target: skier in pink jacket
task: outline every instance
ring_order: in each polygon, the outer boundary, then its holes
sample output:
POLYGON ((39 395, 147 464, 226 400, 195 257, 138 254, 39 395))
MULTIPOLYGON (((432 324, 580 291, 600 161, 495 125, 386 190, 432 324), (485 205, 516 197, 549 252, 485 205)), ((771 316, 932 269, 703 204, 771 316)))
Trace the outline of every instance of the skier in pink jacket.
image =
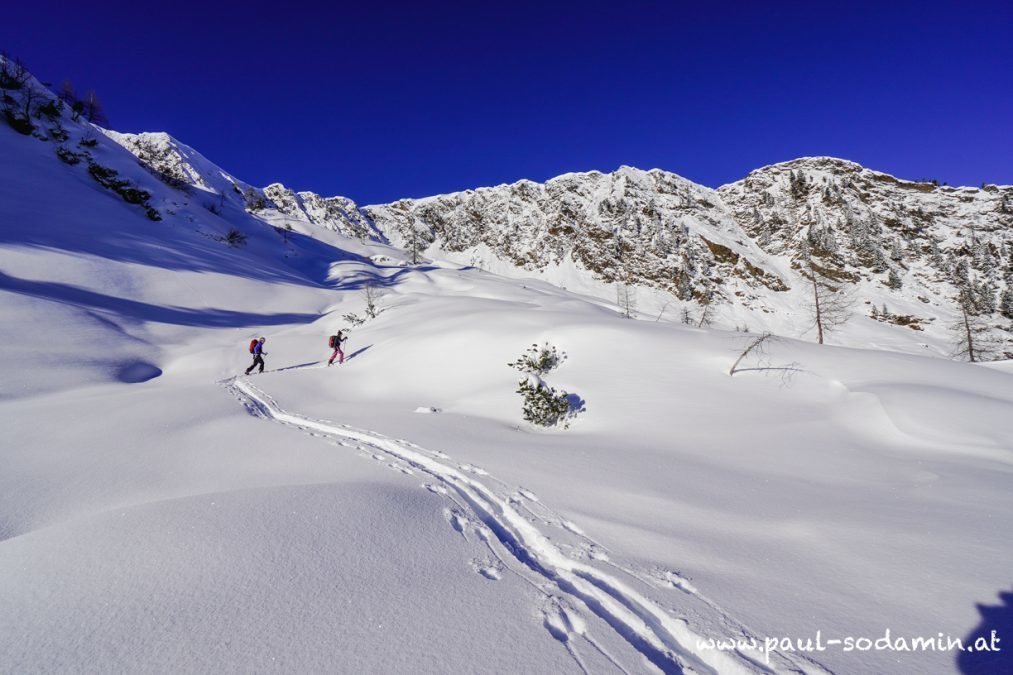
POLYGON ((344 358, 344 354, 341 348, 342 343, 347 340, 347 336, 345 336, 343 330, 339 330, 337 334, 330 337, 329 342, 329 346, 333 348, 333 352, 326 365, 331 366, 337 357, 339 364, 343 364, 344 358))

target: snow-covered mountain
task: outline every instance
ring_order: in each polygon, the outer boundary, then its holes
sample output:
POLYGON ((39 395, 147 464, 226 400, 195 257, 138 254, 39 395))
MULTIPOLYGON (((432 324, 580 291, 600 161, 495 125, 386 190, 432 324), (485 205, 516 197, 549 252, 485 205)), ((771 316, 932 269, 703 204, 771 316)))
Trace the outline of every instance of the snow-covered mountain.
MULTIPOLYGON (((677 252, 695 260, 688 310, 702 287, 727 315, 768 319, 789 333, 802 296, 791 235, 779 250, 748 237, 721 194, 657 171, 575 175, 523 188, 526 218, 565 206, 572 232, 553 232, 496 216, 495 199, 514 209, 513 185, 402 204, 460 215, 470 202, 491 231, 475 238, 474 223, 431 228, 425 264, 411 264, 412 230, 400 231, 381 211, 274 187, 254 189, 168 136, 106 135, 29 79, 13 83, 0 71, 4 118, 0 125, 0 655, 0 672, 445 672, 658 673, 999 672, 1005 652, 850 650, 799 651, 794 645, 838 639, 984 638, 1009 614, 1013 386, 1010 363, 970 364, 876 349, 841 348, 784 337, 728 369, 756 336, 662 320, 626 321, 617 310, 612 279, 624 280, 637 229, 619 215, 641 201, 682 215, 672 230, 641 213, 639 241, 653 231, 651 267, 677 252), (548 341, 568 356, 546 379, 582 408, 568 431, 532 427, 523 420, 514 363, 529 345, 548 341), (266 336, 267 372, 245 378, 250 338, 266 336), (344 365, 328 367, 327 336, 352 326, 344 365), (528 236, 543 238, 527 263, 520 258, 528 236), (515 236, 493 237, 500 227, 517 227, 515 236), (459 262, 477 255, 485 270, 459 262)), ((852 343, 900 348, 909 328, 856 317, 852 343)), ((844 260, 842 270, 870 277, 853 283, 880 292, 882 274, 844 260)), ((643 302, 672 296, 644 277, 643 302)))
POLYGON ((622 167, 616 171, 567 174, 540 184, 529 181, 362 208, 346 197, 325 198, 275 184, 259 190, 242 183, 165 134, 112 135, 158 175, 219 195, 274 223, 303 222, 366 240, 390 242, 417 255, 435 255, 510 276, 532 276, 616 302, 618 285, 632 288, 643 317, 663 315, 698 323, 707 304, 707 318, 726 327, 747 327, 791 335, 805 335, 810 323, 803 310, 811 293, 810 268, 824 281, 851 290, 852 313, 862 320, 843 332, 844 344, 871 344, 861 322, 876 322, 893 331, 890 348, 948 354, 961 289, 967 289, 973 313, 989 325, 996 356, 1013 351, 1008 345, 1013 308, 1013 186, 956 187, 901 180, 844 160, 822 157, 806 158, 758 169, 742 180, 713 190, 664 171, 622 167))

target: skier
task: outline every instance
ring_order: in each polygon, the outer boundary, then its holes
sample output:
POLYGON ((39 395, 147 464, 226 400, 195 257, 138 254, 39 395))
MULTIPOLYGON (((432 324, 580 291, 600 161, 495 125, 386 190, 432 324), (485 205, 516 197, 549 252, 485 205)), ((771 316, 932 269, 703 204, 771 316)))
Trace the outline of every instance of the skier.
POLYGON ((263 346, 266 340, 264 336, 250 343, 250 353, 253 354, 253 363, 246 369, 245 374, 250 375, 252 370, 259 365, 259 369, 258 373, 263 373, 265 364, 263 358, 263 356, 267 354, 263 350, 263 346))
POLYGON ((339 365, 344 363, 344 354, 341 348, 342 343, 347 339, 343 330, 339 330, 337 334, 330 337, 329 341, 329 345, 334 350, 326 365, 331 366, 336 358, 338 358, 339 365))

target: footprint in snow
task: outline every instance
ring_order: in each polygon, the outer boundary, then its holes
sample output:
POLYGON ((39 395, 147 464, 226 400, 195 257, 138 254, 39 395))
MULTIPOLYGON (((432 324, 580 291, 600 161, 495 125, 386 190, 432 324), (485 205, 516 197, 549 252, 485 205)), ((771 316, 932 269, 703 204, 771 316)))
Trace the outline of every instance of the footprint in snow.
POLYGON ((450 456, 440 451, 432 451, 432 455, 438 458, 443 459, 450 459, 450 456))
POLYGON ((528 490, 520 487, 517 491, 520 496, 530 501, 539 502, 538 497, 528 490))
POLYGON ((562 521, 561 526, 565 529, 569 531, 579 535, 584 536, 584 533, 577 525, 570 521, 562 521))
POLYGON ((694 585, 684 576, 677 571, 658 569, 654 571, 653 576, 661 582, 663 586, 680 590, 688 594, 694 595, 698 593, 694 585))
POLYGON ((582 545, 582 552, 588 559, 597 561, 606 562, 610 561, 608 554, 598 546, 594 544, 582 545))
POLYGON ((501 580, 503 573, 502 565, 499 561, 491 560, 487 560, 473 559, 470 564, 473 570, 482 576, 490 580, 501 580))
POLYGON ((569 642, 571 635, 585 635, 587 628, 586 622, 580 613, 560 598, 552 597, 542 610, 543 618, 543 624, 553 637, 561 642, 569 642))
POLYGON ((466 516, 456 509, 448 509, 444 508, 444 515, 455 531, 461 534, 467 540, 466 529, 470 522, 466 516))
POLYGON ((444 486, 427 483, 422 486, 429 491, 436 494, 445 496, 448 495, 448 491, 444 486))
POLYGON ((396 462, 392 462, 389 464, 387 464, 387 467, 408 475, 413 475, 416 473, 403 464, 400 464, 396 462))

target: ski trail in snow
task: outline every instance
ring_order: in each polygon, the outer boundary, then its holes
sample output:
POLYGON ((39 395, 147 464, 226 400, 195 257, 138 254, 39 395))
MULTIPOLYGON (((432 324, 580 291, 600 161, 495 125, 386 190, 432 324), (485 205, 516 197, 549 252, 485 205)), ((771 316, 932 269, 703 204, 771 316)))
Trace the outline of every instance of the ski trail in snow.
MULTIPOLYGON (((621 577, 642 581, 638 574, 611 563, 618 575, 569 556, 516 508, 517 489, 499 494, 485 483, 506 485, 484 472, 469 471, 471 466, 455 464, 444 452, 423 450, 420 446, 344 425, 311 419, 282 409, 273 398, 243 378, 236 378, 222 382, 254 416, 299 428, 308 434, 330 436, 343 445, 352 445, 384 459, 394 458, 432 479, 422 487, 452 499, 461 510, 448 511, 448 521, 463 537, 471 520, 481 524, 518 563, 600 618, 650 663, 664 673, 722 673, 793 672, 825 674, 829 672, 808 658, 772 652, 770 665, 757 661, 758 655, 701 648, 709 637, 694 632, 685 619, 677 618, 621 577)), ((547 620, 546 626, 584 627, 583 620, 571 609, 562 625, 555 619, 547 620)), ((701 598, 726 623, 746 633, 745 629, 709 600, 701 598)), ((553 523, 583 537, 578 526, 561 518, 553 523)), ((583 669, 583 663, 568 643, 568 649, 583 669)), ((530 501, 538 500, 525 490, 520 493, 530 501)), ((568 635, 575 631, 586 638, 586 630, 567 630, 568 635)), ((680 586, 681 591, 696 595, 695 591, 680 586)), ((499 577, 491 568, 486 578, 499 577)))

